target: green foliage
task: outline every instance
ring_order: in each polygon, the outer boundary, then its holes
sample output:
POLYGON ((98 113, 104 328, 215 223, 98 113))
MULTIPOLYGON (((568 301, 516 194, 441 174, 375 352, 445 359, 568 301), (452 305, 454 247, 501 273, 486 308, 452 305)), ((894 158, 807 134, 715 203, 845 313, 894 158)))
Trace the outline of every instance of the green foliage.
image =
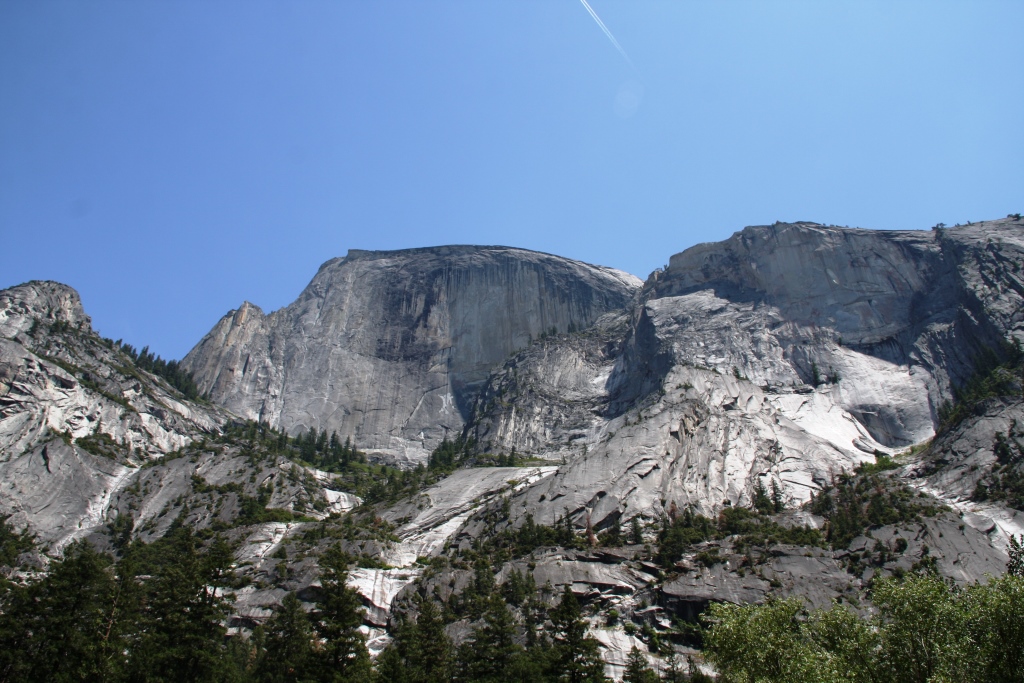
POLYGON ((488 600, 483 616, 483 624, 475 629, 471 638, 459 648, 457 670, 461 679, 482 683, 502 683, 507 680, 509 672, 521 668, 525 649, 516 642, 516 631, 514 619, 504 600, 495 593, 488 600))
POLYGON ((1010 575, 960 590, 933 576, 912 576, 903 580, 889 579, 876 582, 873 597, 879 614, 864 619, 840 606, 805 616, 800 599, 772 600, 763 605, 712 604, 706 617, 711 629, 705 634, 706 658, 720 670, 724 681, 777 682, 924 683, 930 681, 969 681, 1000 683, 1019 680, 1024 666, 1024 580, 1010 575))
POLYGON ((124 344, 119 341, 114 344, 132 360, 133 364, 140 369, 161 377, 188 399, 195 400, 204 398, 198 388, 191 373, 183 369, 179 362, 174 360, 166 361, 159 356, 152 353, 147 345, 137 352, 131 344, 124 344))
POLYGON ((979 502, 989 500, 998 500, 1015 509, 1024 510, 1024 445, 1020 440, 1024 435, 1024 431, 1017 425, 1016 420, 1012 420, 1007 433, 996 432, 992 449, 998 461, 990 474, 979 481, 972 495, 972 500, 979 502))
POLYGON ((0 618, 0 681, 103 681, 119 672, 124 664, 117 637, 122 633, 120 615, 113 610, 119 586, 108 572, 110 561, 82 543, 69 546, 61 560, 54 563, 46 577, 25 587, 17 586, 4 596, 0 618))
POLYGON ((26 529, 18 533, 8 522, 9 515, 2 515, 0 519, 0 567, 12 567, 22 553, 31 551, 34 547, 34 536, 26 529))
POLYGON ((505 562, 528 555, 538 548, 550 546, 559 546, 569 548, 586 548, 586 539, 575 532, 570 519, 564 516, 557 521, 554 527, 536 524, 532 515, 528 513, 523 522, 517 529, 506 525, 499 531, 497 526, 506 524, 508 512, 504 503, 501 507, 489 509, 482 517, 486 525, 471 548, 458 550, 456 556, 460 562, 470 562, 475 566, 481 561, 486 562, 488 567, 499 566, 505 562))
POLYGON ((239 513, 234 522, 234 526, 243 526, 271 522, 313 521, 312 518, 281 508, 268 508, 267 505, 272 497, 274 488, 272 482, 260 487, 255 497, 247 495, 243 486, 236 482, 215 486, 208 483, 201 476, 193 474, 191 479, 193 491, 200 494, 213 492, 223 495, 232 494, 237 497, 239 505, 239 513))
POLYGON ((623 679, 623 683, 657 683, 658 679, 657 675, 649 666, 646 658, 639 650, 636 646, 633 646, 627 658, 623 679))
POLYGON ((230 549, 221 541, 203 549, 188 527, 178 526, 152 548, 134 544, 122 562, 122 568, 146 573, 149 577, 143 585, 142 600, 144 608, 137 619, 138 637, 129 662, 129 677, 138 680, 174 680, 217 681, 225 679, 230 661, 226 656, 224 622, 230 604, 220 590, 230 586, 229 568, 232 561, 230 549))
POLYGON ((1024 578, 1024 535, 1018 540, 1011 534, 1009 538, 1008 552, 1009 558, 1007 566, 1007 573, 1012 576, 1024 578))
POLYGON ((949 432, 969 417, 980 414, 986 401, 993 398, 1021 396, 1021 385, 1024 380, 1024 354, 1018 342, 1004 344, 998 351, 985 349, 974 361, 975 372, 970 379, 961 386, 954 389, 954 401, 944 403, 938 411, 939 423, 938 434, 949 432))
POLYGON ((232 681, 234 662, 228 655, 223 622, 227 614, 227 602, 221 591, 230 583, 227 568, 232 559, 229 549, 220 541, 201 549, 189 529, 179 526, 153 547, 133 543, 118 564, 83 543, 71 545, 45 576, 26 585, 13 586, 0 596, 0 681, 179 681, 232 681))
POLYGON ((393 502, 414 494, 443 477, 446 473, 427 470, 421 466, 407 471, 381 465, 368 465, 366 455, 357 448, 347 436, 343 441, 335 432, 329 435, 324 431, 309 430, 293 438, 263 422, 246 421, 225 425, 222 433, 214 438, 219 443, 242 446, 242 454, 250 457, 253 463, 262 460, 271 460, 279 456, 335 474, 333 488, 353 493, 361 497, 367 505, 393 502))
POLYGON ((856 475, 842 474, 810 501, 809 506, 813 513, 824 517, 827 521, 825 536, 833 548, 845 548, 854 539, 870 527, 915 521, 933 516, 946 508, 930 499, 922 497, 901 483, 883 475, 863 470, 856 475))
POLYGON ((97 431, 96 433, 75 439, 75 444, 91 454, 117 461, 126 455, 126 449, 116 442, 106 433, 97 431))
POLYGON ((855 473, 859 474, 868 475, 877 474, 886 471, 897 469, 901 466, 890 457, 887 453, 875 450, 876 463, 862 463, 855 468, 855 473))
POLYGON ((472 451, 475 446, 475 440, 465 438, 460 434, 454 442, 446 438, 434 449, 429 458, 429 469, 446 472, 450 472, 467 463, 472 459, 473 455, 472 451))
POLYGON ((549 665, 553 671, 555 680, 571 683, 581 683, 606 680, 603 673, 604 667, 601 659, 598 641, 587 633, 588 629, 586 621, 582 617, 581 608, 569 585, 565 585, 560 603, 549 614, 554 633, 554 641, 549 665))
POLYGON ((812 381, 812 385, 816 387, 824 383, 823 379, 818 366, 817 363, 812 361, 811 367, 812 381))
POLYGON ((319 651, 318 681, 356 682, 370 679, 370 661, 363 634, 359 631, 363 618, 360 598, 354 589, 347 586, 348 568, 351 559, 336 544, 319 557, 321 589, 317 602, 317 616, 313 624, 316 635, 324 642, 319 651))
POLYGON ((444 623, 437 607, 430 598, 420 598, 417 602, 419 612, 415 623, 401 618, 393 632, 394 642, 378 657, 376 669, 376 680, 382 683, 445 683, 452 679, 453 647, 450 639, 444 631, 444 623))
POLYGON ((798 619, 803 604, 798 598, 785 600, 770 600, 764 605, 738 605, 727 603, 712 603, 705 617, 712 627, 705 635, 705 655, 729 681, 795 683, 816 683, 832 679, 821 676, 824 672, 821 659, 798 619))
POLYGON ((262 644, 256 669, 259 683, 296 683, 316 680, 316 657, 318 653, 314 647, 314 633, 309 619, 295 593, 289 593, 284 599, 281 607, 266 624, 261 635, 262 644))
MULTIPOLYGON (((824 543, 819 531, 808 527, 783 527, 772 520, 770 516, 741 507, 725 507, 715 521, 695 513, 688 508, 674 518, 665 518, 658 536, 659 548, 656 559, 664 568, 672 568, 691 547, 702 542, 735 537, 734 544, 740 550, 748 546, 766 546, 777 543, 815 546, 824 543)), ((701 551, 696 559, 707 567, 725 561, 714 551, 701 551)), ((773 510, 776 504, 765 492, 763 504, 773 510)))
POLYGON ((643 535, 640 520, 638 516, 635 516, 631 519, 630 526, 629 542, 635 545, 643 544, 643 535))

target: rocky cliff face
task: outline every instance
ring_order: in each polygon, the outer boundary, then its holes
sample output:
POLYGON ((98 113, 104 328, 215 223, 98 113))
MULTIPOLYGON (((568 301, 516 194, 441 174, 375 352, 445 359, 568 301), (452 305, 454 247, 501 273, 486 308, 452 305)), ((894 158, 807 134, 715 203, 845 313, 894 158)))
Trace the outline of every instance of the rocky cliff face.
POLYGON ((932 437, 939 407, 972 372, 978 354, 1024 336, 1021 265, 1024 261, 1024 222, 1008 219, 931 232, 888 232, 842 229, 803 223, 746 228, 723 243, 700 245, 672 257, 668 270, 652 274, 624 323, 607 317, 584 333, 543 340, 511 359, 481 394, 473 431, 487 449, 523 449, 564 463, 558 473, 521 494, 521 504, 512 506, 548 523, 564 513, 602 528, 622 517, 663 515, 673 504, 712 513, 723 505, 748 504, 756 482, 777 482, 791 503, 803 502, 835 473, 932 437))
MULTIPOLYGON (((500 247, 447 247, 390 252, 354 252, 325 264, 295 303, 268 315, 249 303, 225 316, 184 361, 214 403, 188 401, 159 377, 140 370, 120 348, 95 334, 74 289, 38 281, 0 292, 0 514, 35 531, 50 554, 82 537, 108 550, 132 537, 150 542, 177 521, 236 541, 237 576, 248 584, 239 590, 231 625, 249 628, 267 618, 289 591, 308 601, 317 589, 316 555, 336 542, 360 562, 349 578, 364 598, 373 651, 385 646, 393 609, 411 609, 413 592, 450 596, 469 585, 475 573, 457 554, 520 524, 527 514, 549 526, 562 516, 596 533, 637 517, 643 542, 600 549, 578 532, 575 548, 542 547, 495 567, 498 582, 530 572, 537 586, 565 584, 600 610, 617 610, 615 625, 596 614, 593 623, 611 672, 620 672, 628 648, 644 643, 622 625, 627 620, 668 634, 674 618, 691 620, 712 600, 759 601, 770 595, 799 595, 819 607, 841 597, 857 604, 872 577, 928 566, 962 584, 1002 571, 1007 534, 1024 532, 1024 515, 1003 497, 977 495, 1019 476, 1024 456, 1024 404, 1019 396, 1024 364, 1014 365, 1008 393, 990 396, 923 450, 910 448, 934 437, 942 404, 974 373, 981 354, 1014 356, 1005 346, 1024 337, 1024 221, 1009 219, 929 232, 872 232, 801 223, 746 228, 724 242, 686 249, 644 283, 623 273, 538 253, 500 247), (750 506, 758 483, 781 492, 783 526, 825 528, 825 520, 798 506, 846 471, 881 454, 900 454, 901 468, 886 474, 894 483, 939 498, 951 509, 866 530, 843 547, 768 545, 754 554, 741 538, 722 536, 690 546, 675 565, 655 566, 649 550, 657 524, 688 508, 712 516, 727 506, 750 506), (535 456, 529 467, 463 469, 398 503, 357 507, 355 475, 401 483, 406 474, 358 463, 353 470, 324 473, 297 461, 301 449, 236 417, 265 421, 295 433, 314 428, 352 437, 358 446, 406 464, 417 463, 444 435, 474 435, 481 451, 535 456)), ((465 619, 449 629, 465 635, 471 627, 465 619)))
POLYGON ((544 254, 511 248, 454 246, 389 252, 351 251, 347 257, 326 262, 297 300, 287 307, 267 315, 249 303, 225 316, 183 361, 212 400, 246 418, 263 420, 294 433, 313 428, 350 436, 363 447, 409 462, 421 461, 442 438, 462 432, 476 394, 494 366, 538 336, 584 328, 606 312, 624 307, 642 283, 626 273, 544 254))
POLYGON ((10 522, 18 527, 29 526, 45 544, 57 548, 102 526, 113 498, 139 464, 185 445, 199 435, 217 430, 228 415, 214 406, 202 406, 186 400, 163 380, 134 367, 131 360, 113 344, 94 333, 75 290, 55 282, 32 282, 0 292, 0 491, 0 514, 11 515, 10 522))

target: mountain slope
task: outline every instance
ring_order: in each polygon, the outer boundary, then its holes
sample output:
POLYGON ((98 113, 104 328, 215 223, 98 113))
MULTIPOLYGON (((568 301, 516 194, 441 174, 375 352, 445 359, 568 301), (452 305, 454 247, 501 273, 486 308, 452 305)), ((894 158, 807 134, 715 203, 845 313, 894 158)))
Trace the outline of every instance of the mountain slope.
POLYGON ((929 232, 889 232, 843 229, 800 223, 746 228, 725 242, 694 247, 673 257, 668 270, 652 274, 625 322, 543 341, 511 359, 482 393, 472 431, 484 448, 499 451, 515 448, 566 462, 558 473, 526 491, 514 509, 548 523, 568 512, 581 527, 588 518, 597 530, 638 513, 650 519, 689 505, 709 515, 725 505, 750 504, 757 482, 777 484, 789 503, 802 503, 840 471, 933 437, 940 407, 974 371, 976 358, 1024 335, 1021 265, 1024 261, 1024 222, 1007 219, 929 232))
POLYGON ((63 284, 35 281, 0 292, 0 491, 0 514, 11 515, 10 522, 18 527, 29 526, 44 544, 59 548, 103 525, 113 497, 140 464, 184 446, 198 436, 217 430, 229 415, 215 406, 188 401, 162 378, 138 369, 128 354, 93 331, 76 292, 63 284))
POLYGON ((294 304, 267 315, 249 303, 225 316, 182 362, 213 400, 245 418, 267 421, 294 434, 311 429, 350 434, 361 446, 409 463, 421 462, 445 435, 461 433, 476 393, 493 366, 540 335, 586 327, 603 313, 625 306, 642 283, 623 272, 535 252, 503 247, 452 246, 389 252, 351 251, 347 257, 326 262, 294 304))

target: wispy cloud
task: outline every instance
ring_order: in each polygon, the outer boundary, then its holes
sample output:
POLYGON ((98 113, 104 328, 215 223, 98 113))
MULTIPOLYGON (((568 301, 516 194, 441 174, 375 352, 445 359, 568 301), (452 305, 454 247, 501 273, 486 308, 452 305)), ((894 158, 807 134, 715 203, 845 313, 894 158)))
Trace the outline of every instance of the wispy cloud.
POLYGON ((611 32, 586 0, 580 0, 583 5, 613 45, 630 66, 635 70, 635 67, 630 58, 611 32))

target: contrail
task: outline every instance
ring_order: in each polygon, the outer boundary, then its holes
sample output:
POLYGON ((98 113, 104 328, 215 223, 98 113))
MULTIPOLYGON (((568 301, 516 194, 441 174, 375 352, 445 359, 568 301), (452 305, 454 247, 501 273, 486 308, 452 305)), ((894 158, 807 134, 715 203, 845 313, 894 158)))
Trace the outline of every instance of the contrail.
POLYGON ((636 71, 636 68, 627 54, 597 14, 588 3, 587 0, 580 0, 583 5, 602 30, 613 45, 630 66, 636 71))

